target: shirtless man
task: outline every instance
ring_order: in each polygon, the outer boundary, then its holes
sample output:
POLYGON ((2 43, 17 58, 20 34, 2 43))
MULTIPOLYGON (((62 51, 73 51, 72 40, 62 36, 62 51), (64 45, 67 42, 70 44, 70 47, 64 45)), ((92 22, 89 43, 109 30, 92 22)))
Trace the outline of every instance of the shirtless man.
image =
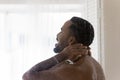
POLYGON ((55 49, 54 47, 54 52, 59 54, 52 57, 51 58, 39 63, 34 66, 23 75, 23 80, 105 80, 104 74, 102 69, 99 63, 91 56, 90 49, 89 45, 93 42, 94 34, 94 30, 91 24, 87 21, 81 18, 77 17, 72 17, 70 20, 66 21, 62 28, 60 33, 58 33, 57 38, 58 44, 57 42, 55 49))

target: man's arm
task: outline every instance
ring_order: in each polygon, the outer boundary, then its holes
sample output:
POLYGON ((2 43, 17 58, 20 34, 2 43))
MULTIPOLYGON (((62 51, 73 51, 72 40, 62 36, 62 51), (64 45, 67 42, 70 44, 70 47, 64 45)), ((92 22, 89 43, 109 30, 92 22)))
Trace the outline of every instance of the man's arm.
POLYGON ((59 54, 58 54, 51 58, 41 62, 37 64, 30 69, 30 72, 37 72, 49 69, 50 68, 59 63, 67 58, 67 55, 61 53, 59 54))
POLYGON ((48 70, 50 68, 63 61, 66 59, 67 59, 67 54, 60 53, 51 58, 41 62, 32 67, 32 68, 23 75, 23 80, 32 80, 32 76, 37 73, 39 72, 40 74, 40 71, 48 70))
POLYGON ((77 44, 77 45, 70 46, 66 48, 60 53, 51 58, 39 63, 34 66, 28 71, 23 75, 23 80, 32 80, 32 76, 34 76, 34 75, 39 73, 39 74, 43 71, 47 70, 59 63, 66 60, 67 59, 71 59, 73 62, 77 55, 78 56, 80 53, 82 56, 83 52, 84 54, 88 51, 87 50, 84 45, 83 47, 81 44, 77 44))

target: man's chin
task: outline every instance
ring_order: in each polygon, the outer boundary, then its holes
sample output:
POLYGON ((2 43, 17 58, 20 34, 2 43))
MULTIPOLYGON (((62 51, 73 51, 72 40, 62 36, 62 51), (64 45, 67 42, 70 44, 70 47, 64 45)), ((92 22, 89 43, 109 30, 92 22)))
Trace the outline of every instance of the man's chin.
POLYGON ((66 47, 68 46, 65 46, 61 45, 63 46, 56 44, 54 49, 53 50, 55 53, 59 53, 66 47))
POLYGON ((59 45, 56 45, 53 51, 56 53, 59 53, 65 48, 59 45))
POLYGON ((57 47, 52 50, 56 53, 60 53, 63 49, 57 48, 57 47))

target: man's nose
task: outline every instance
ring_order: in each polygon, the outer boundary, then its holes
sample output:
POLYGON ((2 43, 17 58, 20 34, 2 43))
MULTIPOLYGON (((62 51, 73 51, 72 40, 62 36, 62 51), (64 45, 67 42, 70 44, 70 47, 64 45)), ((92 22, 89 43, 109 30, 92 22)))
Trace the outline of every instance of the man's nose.
POLYGON ((58 42, 58 37, 56 39, 58 42))
POLYGON ((57 35, 56 41, 57 40, 58 42, 58 38, 60 34, 60 31, 57 35))

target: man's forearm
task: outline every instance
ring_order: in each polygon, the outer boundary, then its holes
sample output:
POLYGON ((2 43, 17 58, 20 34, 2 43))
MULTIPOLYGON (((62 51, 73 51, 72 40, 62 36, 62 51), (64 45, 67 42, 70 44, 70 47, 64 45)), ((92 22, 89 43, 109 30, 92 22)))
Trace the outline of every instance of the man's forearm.
POLYGON ((32 68, 23 75, 23 80, 32 80, 32 76, 33 76, 38 72, 42 71, 47 70, 59 63, 67 59, 67 55, 62 53, 60 53, 51 58, 41 62, 32 67, 32 68))
POLYGON ((29 71, 30 73, 37 72, 41 71, 46 70, 54 66, 64 60, 67 59, 67 55, 59 53, 60 54, 58 54, 51 58, 41 62, 32 67, 29 71))

